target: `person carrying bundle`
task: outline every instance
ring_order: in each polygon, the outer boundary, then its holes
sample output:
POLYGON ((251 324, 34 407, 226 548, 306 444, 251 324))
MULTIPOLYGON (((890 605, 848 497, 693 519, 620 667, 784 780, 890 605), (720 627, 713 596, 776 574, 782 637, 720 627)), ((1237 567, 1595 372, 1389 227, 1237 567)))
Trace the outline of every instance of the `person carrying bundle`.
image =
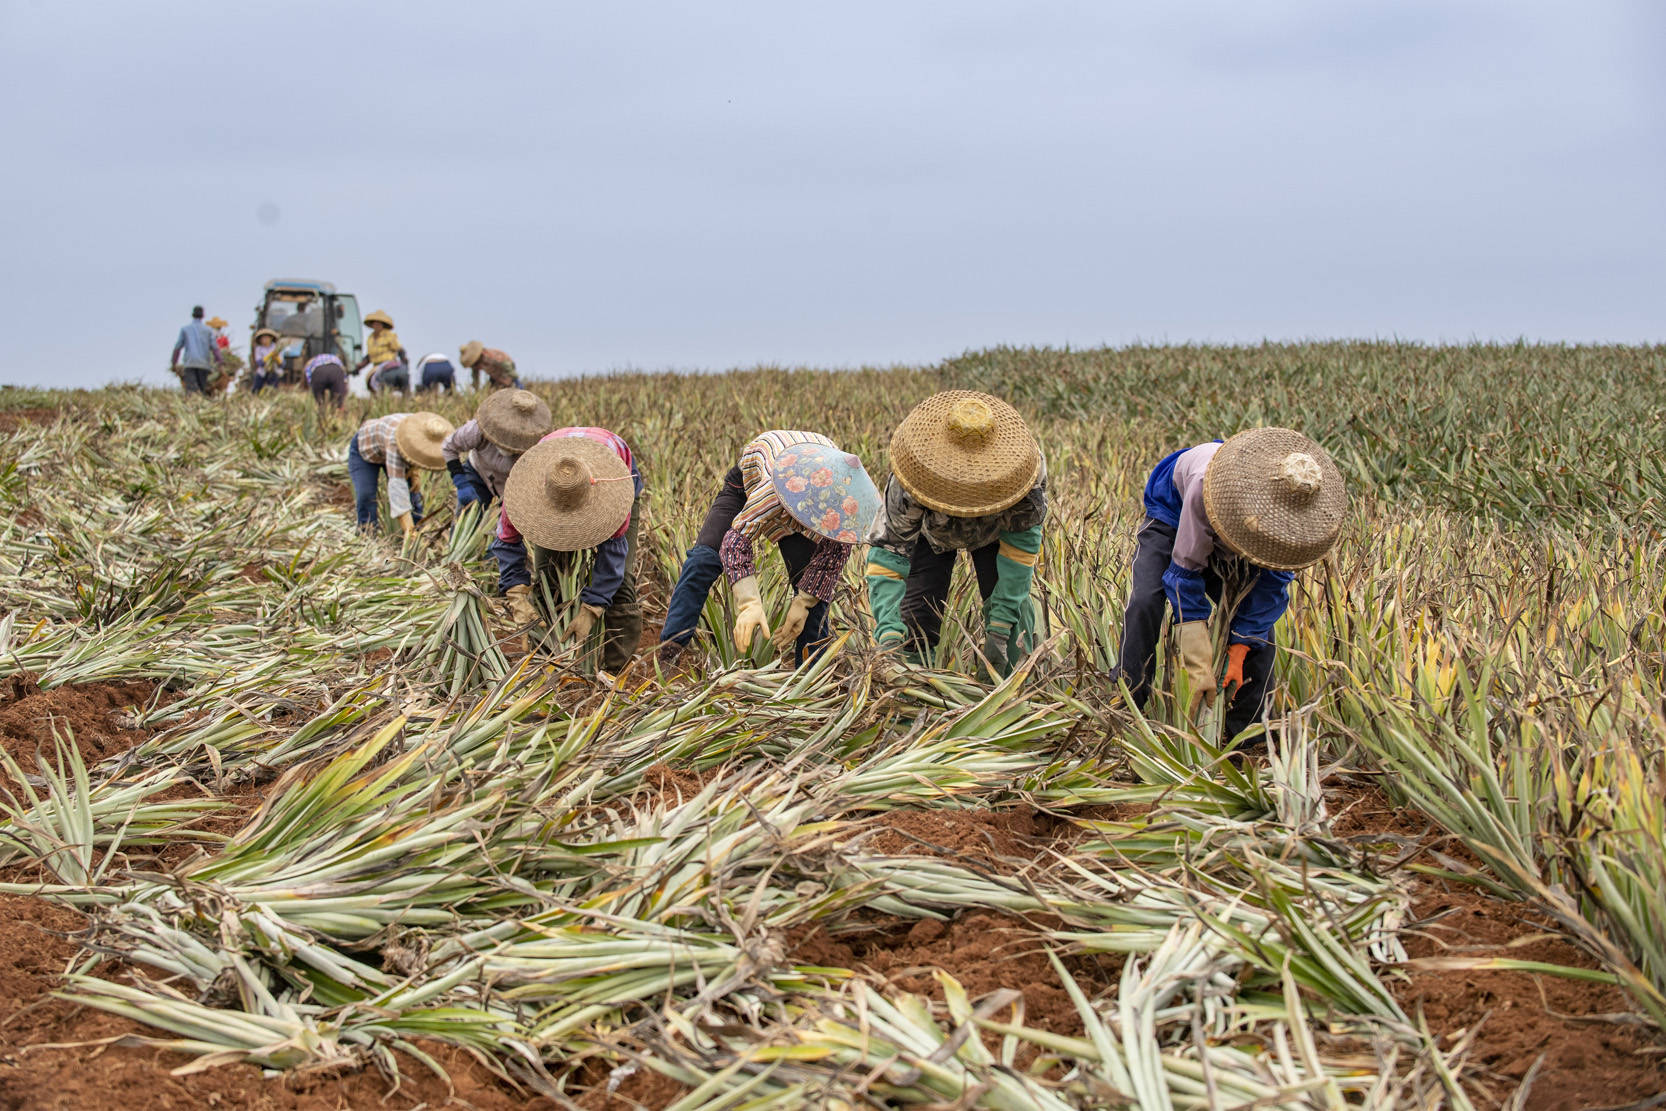
POLYGON ((471 340, 460 348, 460 363, 471 370, 471 388, 478 390, 482 373, 486 375, 491 389, 520 388, 520 383, 516 371, 514 360, 501 350, 486 348, 479 340, 471 340))
POLYGON ((250 384, 251 392, 258 394, 264 388, 276 388, 281 384, 282 375, 278 363, 280 356, 277 333, 273 329, 262 327, 254 333, 251 354, 251 375, 250 384))
POLYGON ((878 513, 879 493, 857 456, 842 451, 827 437, 811 432, 776 430, 763 433, 746 446, 737 465, 730 469, 678 576, 661 634, 659 662, 668 667, 692 638, 711 588, 720 574, 727 575, 736 601, 735 644, 742 653, 749 650, 754 635, 771 635, 757 580, 753 545, 758 539, 775 542, 796 593, 784 619, 777 627, 772 641, 781 653, 794 648, 794 664, 802 664, 828 636, 828 608, 852 547, 861 541, 878 513))
MULTIPOLYGON (((604 624, 602 667, 616 673, 630 661, 640 639, 642 624, 637 582, 639 512, 643 481, 629 446, 612 431, 595 427, 566 427, 547 434, 516 461, 505 484, 498 537, 505 542, 526 542, 534 591, 545 586, 558 605, 565 601, 558 593, 559 575, 573 568, 583 552, 591 553, 591 572, 581 592, 578 612, 559 636, 565 647, 583 647, 598 619, 604 624)), ((511 614, 518 624, 532 625, 541 619, 533 599, 524 594, 511 598, 511 614)))
MULTIPOLYGON (((538 396, 522 389, 492 393, 478 407, 475 418, 454 430, 442 443, 441 452, 457 494, 457 516, 473 505, 483 513, 494 499, 501 499, 506 481, 519 457, 550 431, 553 423, 549 406, 538 396)), ((499 568, 499 591, 510 599, 511 608, 519 607, 518 625, 531 620, 530 581, 524 544, 519 539, 511 541, 495 537, 490 548, 499 568)))
POLYGON ((326 395, 337 410, 343 409, 348 392, 346 367, 340 357, 333 353, 325 353, 312 357, 304 367, 304 376, 309 390, 317 403, 321 406, 326 402, 326 395))
POLYGON ((372 532, 379 526, 377 495, 381 474, 386 471, 390 513, 408 538, 422 518, 422 499, 409 480, 413 469, 440 471, 445 465, 441 446, 454 429, 448 420, 432 412, 390 414, 365 421, 354 434, 348 449, 348 468, 354 491, 358 526, 372 532))
POLYGON ((886 484, 883 507, 871 532, 866 578, 880 649, 905 648, 910 656, 921 660, 937 646, 958 551, 969 553, 983 601, 984 655, 994 672, 1003 676, 1035 647, 1035 615, 1030 589, 1047 511, 1045 459, 1020 415, 1007 402, 979 392, 954 390, 938 393, 920 403, 897 428, 890 445, 891 476, 886 484))
POLYGON ((385 311, 377 310, 365 315, 364 322, 371 332, 366 341, 364 356, 354 370, 359 371, 368 365, 374 368, 366 380, 367 389, 374 393, 396 390, 403 393, 409 391, 409 375, 406 368, 407 356, 393 328, 393 321, 385 311))
POLYGON ((1172 611, 1182 669, 1189 679, 1191 698, 1188 714, 1215 704, 1218 688, 1225 691, 1224 737, 1233 738, 1264 714, 1275 656, 1274 626, 1288 606, 1288 587, 1296 571, 1315 563, 1334 547, 1349 505, 1342 477, 1325 449, 1297 431, 1272 427, 1246 430, 1230 438, 1176 451, 1156 464, 1143 493, 1146 518, 1139 531, 1117 670, 1135 705, 1143 708, 1149 698, 1165 611, 1172 611), (1229 610, 1224 674, 1219 682, 1208 620, 1216 603, 1229 610))

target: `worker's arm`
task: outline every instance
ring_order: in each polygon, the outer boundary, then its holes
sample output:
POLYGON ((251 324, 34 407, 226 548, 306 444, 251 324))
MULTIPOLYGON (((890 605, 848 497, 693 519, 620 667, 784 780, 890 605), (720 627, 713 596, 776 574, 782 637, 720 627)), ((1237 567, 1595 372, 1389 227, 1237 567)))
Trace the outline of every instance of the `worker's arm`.
POLYGON ((185 335, 185 329, 181 328, 173 350, 170 362, 170 367, 177 367, 180 355, 185 345, 186 340, 185 335))
POLYGON ((1233 615, 1229 639, 1229 645, 1256 645, 1272 642, 1273 628, 1289 606, 1288 587, 1294 576, 1293 572, 1261 569, 1245 597, 1233 615))
POLYGON ((998 674, 1007 674, 1013 661, 1029 653, 1032 648, 1033 630, 1027 618, 1034 567, 1038 559, 1041 543, 1041 525, 1037 525, 1020 531, 1004 531, 1000 534, 996 559, 997 581, 985 608, 985 631, 986 653, 998 674))

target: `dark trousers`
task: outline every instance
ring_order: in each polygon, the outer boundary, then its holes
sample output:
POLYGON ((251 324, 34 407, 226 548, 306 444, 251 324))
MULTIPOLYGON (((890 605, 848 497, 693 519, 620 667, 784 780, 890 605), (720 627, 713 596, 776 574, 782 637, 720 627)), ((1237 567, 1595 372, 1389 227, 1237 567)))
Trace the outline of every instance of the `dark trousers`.
POLYGON ((181 367, 181 373, 183 388, 186 393, 209 394, 209 382, 213 373, 209 368, 189 367, 181 367))
POLYGON ((419 392, 442 389, 449 394, 455 389, 455 369, 448 363, 443 364, 430 364, 424 367, 420 384, 417 386, 419 392))
MULTIPOLYGON (((902 587, 902 623, 908 630, 908 650, 916 655, 923 656, 935 649, 943 634, 943 610, 949 605, 949 584, 953 581, 955 558, 960 555, 959 549, 936 553, 923 537, 914 542, 914 554, 908 557, 908 580, 902 587)), ((986 603, 1001 573, 994 561, 1002 546, 998 540, 966 552, 972 559, 972 569, 978 575, 978 592, 986 603)))
MULTIPOLYGON (((356 431, 350 443, 347 463, 350 478, 354 489, 357 523, 362 527, 375 527, 379 525, 378 486, 386 465, 369 462, 360 453, 356 431)), ((414 483, 409 482, 413 524, 421 521, 423 515, 421 496, 414 483)))
MULTIPOLYGON (((720 552, 722 541, 746 500, 742 475, 737 466, 729 470, 693 545, 688 551, 670 600, 660 639, 663 643, 671 640, 684 647, 692 638, 709 594, 722 572, 720 552)), ((796 643, 795 666, 814 656, 829 637, 829 607, 824 601, 811 608, 796 643)), ((815 543, 805 537, 793 533, 782 538, 777 545, 786 567, 790 581, 795 588, 815 553, 815 543)))
POLYGON ((276 389, 281 384, 281 373, 276 371, 269 374, 257 371, 251 378, 251 389, 256 395, 266 388, 276 389))
MULTIPOLYGON (((499 574, 498 590, 501 595, 513 586, 530 584, 531 579, 524 542, 520 540, 507 541, 494 534, 489 551, 497 563, 499 574)), ((486 481, 471 464, 464 462, 462 466, 462 478, 471 488, 481 513, 489 512, 494 497, 486 481)), ((459 499, 459 512, 463 508, 459 499)))
MULTIPOLYGON (((1118 674, 1128 686, 1136 706, 1143 708, 1148 701, 1155 674, 1157 652, 1169 606, 1162 579, 1172 560, 1175 528, 1148 516, 1139 531, 1119 657, 1118 674)), ((1234 737, 1262 716, 1269 692, 1276 647, 1270 642, 1252 646, 1245 660, 1244 683, 1229 706, 1224 719, 1224 736, 1234 737)), ((1222 580, 1212 567, 1205 572, 1205 591, 1218 607, 1223 587, 1222 580)))
POLYGON ((325 365, 316 369, 311 376, 310 387, 311 392, 316 401, 323 404, 327 394, 336 408, 343 408, 348 391, 345 371, 341 366, 325 365))
MULTIPOLYGON (((609 671, 618 672, 633 658, 640 640, 643 625, 638 588, 639 530, 641 498, 633 506, 626 533, 627 551, 624 579, 603 615, 602 666, 609 671)), ((558 552, 532 548, 532 578, 543 580, 565 572, 585 555, 581 552, 558 552)), ((555 581, 550 581, 550 594, 555 595, 555 581)), ((535 598, 541 592, 534 589, 535 598)))

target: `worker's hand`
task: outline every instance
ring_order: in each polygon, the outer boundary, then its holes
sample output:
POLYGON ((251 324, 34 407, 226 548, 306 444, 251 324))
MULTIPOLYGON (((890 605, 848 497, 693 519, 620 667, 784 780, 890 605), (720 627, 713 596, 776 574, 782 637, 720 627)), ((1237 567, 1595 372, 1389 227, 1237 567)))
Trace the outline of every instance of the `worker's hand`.
POLYGON ((772 639, 775 647, 779 652, 786 653, 792 651, 805 626, 809 613, 819 601, 814 595, 801 591, 795 594, 783 623, 777 628, 772 639))
POLYGON ((1188 715, 1195 715, 1199 702, 1212 708, 1217 694, 1213 664, 1213 650, 1206 620, 1183 622, 1178 626, 1180 655, 1183 668, 1189 679, 1192 693, 1188 715))
POLYGON ((414 534, 415 530, 415 526, 412 514, 408 512, 396 518, 400 525, 404 536, 408 538, 414 534))
POLYGON ((737 649, 743 653, 749 652, 755 636, 769 637, 770 631, 760 594, 758 581, 755 575, 742 578, 733 585, 737 611, 732 633, 737 649))
POLYGON ((481 499, 477 487, 463 475, 453 474, 452 480, 457 493, 457 513, 461 513, 469 505, 479 503, 481 499))
POLYGON ((587 640, 597 620, 601 618, 604 612, 602 607, 587 603, 583 603, 563 634, 562 640, 569 645, 582 646, 587 640))
POLYGON ((1229 703, 1234 700, 1239 690, 1244 684, 1245 680, 1243 669, 1250 648, 1249 644, 1232 644, 1228 649, 1226 669, 1222 681, 1222 688, 1229 703))
POLYGON ((510 619, 518 628, 533 624, 539 620, 539 615, 536 607, 531 598, 531 588, 526 583, 508 587, 505 593, 510 619))

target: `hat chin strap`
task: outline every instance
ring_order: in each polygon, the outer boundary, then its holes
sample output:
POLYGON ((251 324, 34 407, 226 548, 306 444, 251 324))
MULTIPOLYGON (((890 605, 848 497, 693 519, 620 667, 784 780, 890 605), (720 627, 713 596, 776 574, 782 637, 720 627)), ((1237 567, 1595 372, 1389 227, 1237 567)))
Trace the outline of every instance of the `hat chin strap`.
POLYGON ((1279 467, 1278 480, 1294 498, 1304 502, 1310 500, 1318 494, 1323 482, 1322 470, 1312 455, 1304 452, 1292 452, 1283 459, 1279 467))

